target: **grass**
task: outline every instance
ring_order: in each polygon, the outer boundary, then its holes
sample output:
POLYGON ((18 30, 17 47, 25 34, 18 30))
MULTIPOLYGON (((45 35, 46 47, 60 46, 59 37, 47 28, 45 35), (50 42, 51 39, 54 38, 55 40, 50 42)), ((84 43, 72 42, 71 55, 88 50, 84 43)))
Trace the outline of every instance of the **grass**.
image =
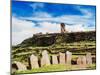
POLYGON ((35 69, 23 71, 16 71, 16 74, 22 74, 35 73, 48 72, 53 72, 62 71, 66 71, 79 70, 83 70, 90 69, 88 70, 92 69, 95 69, 96 67, 96 65, 94 64, 86 66, 88 67, 82 68, 84 67, 80 67, 77 65, 72 65, 74 66, 69 65, 65 65, 57 64, 58 65, 54 65, 46 66, 35 69))
MULTIPOLYGON (((69 50, 70 51, 72 51, 73 55, 72 54, 72 59, 76 59, 78 56, 79 55, 85 55, 87 51, 88 52, 91 52, 92 54, 94 53, 95 55, 95 49, 94 50, 90 50, 88 51, 84 49, 87 48, 85 49, 91 48, 95 48, 95 42, 96 41, 83 41, 79 42, 67 43, 55 44, 50 46, 44 47, 36 47, 38 46, 34 47, 33 46, 29 47, 21 48, 17 48, 13 50, 12 51, 12 60, 15 61, 20 61, 26 64, 28 64, 24 62, 27 62, 27 58, 32 54, 36 54, 39 58, 39 53, 40 55, 43 50, 48 50, 49 54, 50 57, 52 54, 58 54, 58 52, 62 52, 64 51, 65 53, 65 48, 67 52, 68 51, 69 48, 70 49, 72 50, 69 50), (72 49, 70 48, 76 48, 76 50, 74 50, 72 49)), ((76 70, 80 70, 82 69, 83 71, 83 68, 80 68, 80 67, 76 65, 70 66, 66 65, 62 65, 58 64, 59 65, 53 65, 41 67, 37 69, 28 70, 24 71, 16 71, 17 74, 32 73, 47 72, 62 71, 67 71, 76 70)), ((84 69, 94 69, 96 68, 95 64, 91 64, 93 65, 88 65, 87 68, 84 69)))
POLYGON ((96 69, 96 64, 91 64, 93 65, 88 65, 88 67, 86 68, 92 69, 96 69))

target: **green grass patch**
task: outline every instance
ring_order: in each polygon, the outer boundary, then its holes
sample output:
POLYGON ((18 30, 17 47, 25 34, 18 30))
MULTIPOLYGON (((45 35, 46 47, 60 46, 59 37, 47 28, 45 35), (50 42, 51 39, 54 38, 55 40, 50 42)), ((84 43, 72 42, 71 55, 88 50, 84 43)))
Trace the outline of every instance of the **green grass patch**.
POLYGON ((35 73, 48 72, 54 72, 61 71, 65 71, 78 70, 82 70, 91 69, 95 69, 96 67, 96 65, 95 64, 89 65, 88 66, 84 68, 80 67, 77 65, 66 65, 56 64, 58 65, 54 65, 46 66, 35 69, 23 71, 16 71, 16 74, 22 74, 35 73))

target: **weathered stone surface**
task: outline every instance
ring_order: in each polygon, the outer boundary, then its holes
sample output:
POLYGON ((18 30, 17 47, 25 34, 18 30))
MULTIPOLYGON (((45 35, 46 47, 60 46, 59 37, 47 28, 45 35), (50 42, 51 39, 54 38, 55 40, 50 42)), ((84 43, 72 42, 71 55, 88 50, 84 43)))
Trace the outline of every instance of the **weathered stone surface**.
POLYGON ((59 53, 59 63, 61 64, 65 64, 65 53, 59 53))
POLYGON ((61 23, 61 33, 66 33, 65 24, 63 23, 61 23))
POLYGON ((72 53, 68 51, 67 50, 65 57, 66 55, 65 59, 66 57, 66 64, 71 65, 72 53))
POLYGON ((15 64, 17 69, 20 71, 27 70, 26 66, 20 62, 15 61, 13 64, 15 64))
POLYGON ((48 53, 45 49, 42 53, 41 63, 41 67, 42 66, 50 65, 50 61, 48 53))
POLYGON ((86 63, 86 56, 82 56, 81 59, 82 57, 81 62, 82 60, 82 65, 84 65, 85 67, 86 63))
POLYGON ((52 55, 52 64, 58 64, 58 62, 57 55, 52 55))
POLYGON ((91 65, 92 63, 92 58, 91 53, 87 53, 86 56, 86 60, 88 65, 91 65))
POLYGON ((82 64, 81 60, 81 56, 78 56, 77 63, 77 65, 81 65, 82 64))
MULTIPOLYGON (((41 46, 45 46, 43 45, 47 46, 51 45, 56 44, 58 39, 60 39, 62 40, 58 43, 64 42, 68 42, 66 43, 78 41, 82 41, 83 39, 87 41, 92 40, 94 40, 95 42, 96 38, 95 35, 96 37, 96 31, 90 31, 88 32, 72 32, 67 34, 66 32, 62 37, 62 34, 64 33, 52 33, 50 34, 49 32, 49 35, 47 34, 38 35, 34 34, 32 38, 29 38, 25 40, 20 44, 21 46, 28 45, 32 45, 41 46), (60 37, 64 38, 65 39, 61 39, 60 37), (57 36, 58 38, 56 38, 57 36)), ((67 29, 66 30, 67 32, 67 29)))
POLYGON ((79 67, 84 68, 86 68, 86 64, 87 66, 86 61, 86 56, 79 56, 77 60, 77 65, 79 65, 79 67))
POLYGON ((35 68, 39 68, 38 59, 38 57, 32 54, 29 59, 30 63, 29 61, 31 69, 35 68))

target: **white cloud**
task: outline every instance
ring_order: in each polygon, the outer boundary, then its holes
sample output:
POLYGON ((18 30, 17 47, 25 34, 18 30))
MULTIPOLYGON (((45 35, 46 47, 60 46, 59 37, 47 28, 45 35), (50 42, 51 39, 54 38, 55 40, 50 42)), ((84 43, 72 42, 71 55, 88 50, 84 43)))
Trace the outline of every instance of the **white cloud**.
MULTIPOLYGON (((51 15, 46 13, 46 15, 42 15, 42 12, 41 12, 42 17, 39 16, 39 17, 37 16, 36 17, 21 17, 21 19, 33 20, 33 21, 37 21, 38 22, 38 21, 43 21, 43 22, 55 22, 55 23, 60 23, 63 22, 63 23, 68 23, 68 24, 83 24, 83 25, 89 26, 89 25, 94 25, 95 26, 95 19, 91 19, 91 18, 86 18, 86 15, 85 16, 80 16, 80 15, 62 15, 62 16, 58 16, 58 17, 52 17, 52 16, 50 16, 51 15), (45 17, 45 16, 48 16, 48 17, 45 17), (43 16, 44 16, 44 17, 43 16)), ((44 14, 44 13, 43 14, 44 14)))
POLYGON ((32 36, 33 31, 31 30, 33 30, 32 26, 34 26, 34 23, 23 20, 17 19, 16 17, 12 17, 12 44, 15 45, 20 43, 25 39, 31 36, 32 36))
MULTIPOLYGON (((33 34, 41 32, 44 33, 48 32, 49 33, 59 33, 60 31, 60 24, 59 23, 45 22, 38 22, 38 25, 41 27, 36 27, 35 25, 37 24, 30 21, 22 20, 15 17, 12 17, 12 30, 13 28, 12 37, 12 44, 15 45, 20 43, 25 39, 33 36, 33 34)), ((88 28, 81 24, 77 24, 75 25, 66 25, 66 30, 68 30, 70 32, 84 31, 88 30, 88 28)))
POLYGON ((47 33, 45 32, 52 33, 56 33, 60 32, 60 25, 56 23, 46 22, 41 22, 38 24, 42 26, 38 29, 40 29, 42 33, 47 33))
MULTIPOLYGON (((95 13, 92 12, 91 9, 87 8, 88 9, 81 7, 83 6, 76 6, 75 9, 80 11, 83 15, 64 15, 56 17, 53 17, 52 14, 50 14, 46 12, 40 12, 40 11, 33 13, 33 16, 31 17, 19 17, 24 20, 24 19, 36 21, 39 21, 48 22, 46 21, 51 22, 49 21, 53 22, 51 21, 58 23, 62 23, 60 22, 71 24, 82 24, 87 26, 87 27, 91 25, 93 26, 94 25, 95 27, 95 13)), ((35 3, 30 5, 33 9, 37 9, 45 7, 44 6, 44 4, 42 3, 35 3)))
POLYGON ((45 17, 46 18, 50 18, 53 17, 49 14, 45 12, 36 12, 32 15, 35 17, 41 18, 45 17))
POLYGON ((70 25, 72 26, 66 25, 66 30, 70 32, 74 32, 81 31, 85 31, 85 27, 81 24, 76 24, 78 25, 70 25))
POLYGON ((53 33, 54 32, 58 32, 59 31, 58 28, 59 30, 59 25, 58 25, 55 23, 44 22, 38 23, 41 27, 37 27, 35 26, 36 24, 30 21, 22 20, 15 17, 12 17, 12 44, 15 45, 20 43, 27 38, 34 36, 33 35, 33 34, 41 32, 44 33, 49 32, 53 33))
POLYGON ((94 27, 91 27, 89 28, 84 25, 80 24, 76 24, 74 25, 66 25, 66 30, 69 32, 73 32, 86 31, 90 31, 95 30, 94 27))
POLYGON ((81 7, 83 6, 78 6, 76 7, 83 15, 84 13, 84 18, 92 18, 90 17, 94 18, 95 17, 95 13, 92 12, 91 8, 86 8, 88 9, 81 7))
MULTIPOLYGON (((12 17, 12 44, 15 45, 20 43, 25 39, 33 36, 33 34, 41 32, 44 33, 48 32, 49 33, 59 33, 60 31, 60 23, 66 23, 66 30, 68 30, 70 32, 85 31, 95 30, 95 20, 94 16, 95 18, 94 14, 87 10, 79 8, 79 10, 85 15, 79 16, 81 15, 61 15, 63 16, 53 17, 52 15, 45 12, 38 12, 34 13, 32 17, 22 17, 16 18, 18 17, 12 17), (38 23, 32 22, 33 21, 38 21, 36 22, 38 23), (36 26, 36 24, 40 25, 38 26, 36 26), (72 25, 67 25, 69 24, 74 24, 72 25), (93 25, 89 27, 88 27, 89 25, 93 25), (27 21, 29 20, 33 20, 32 21, 27 21)), ((44 5, 34 4, 36 5, 31 5, 34 9, 34 10, 38 8, 42 8, 43 6, 44 5)))
POLYGON ((12 17, 12 28, 14 32, 18 31, 16 32, 20 31, 27 30, 31 28, 32 28, 32 26, 36 25, 31 22, 27 22, 29 21, 19 19, 15 17, 12 17), (15 28, 16 28, 16 29, 15 30, 15 28))
POLYGON ((30 5, 33 9, 34 10, 39 9, 44 7, 44 4, 42 3, 32 3, 34 4, 30 4, 30 5))

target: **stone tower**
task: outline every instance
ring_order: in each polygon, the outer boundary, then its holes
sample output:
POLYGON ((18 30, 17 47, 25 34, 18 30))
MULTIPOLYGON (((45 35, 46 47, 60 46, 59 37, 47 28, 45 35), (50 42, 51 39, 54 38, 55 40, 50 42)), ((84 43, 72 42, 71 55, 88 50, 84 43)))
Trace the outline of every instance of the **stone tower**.
POLYGON ((63 23, 61 23, 61 33, 66 33, 65 24, 63 23))

